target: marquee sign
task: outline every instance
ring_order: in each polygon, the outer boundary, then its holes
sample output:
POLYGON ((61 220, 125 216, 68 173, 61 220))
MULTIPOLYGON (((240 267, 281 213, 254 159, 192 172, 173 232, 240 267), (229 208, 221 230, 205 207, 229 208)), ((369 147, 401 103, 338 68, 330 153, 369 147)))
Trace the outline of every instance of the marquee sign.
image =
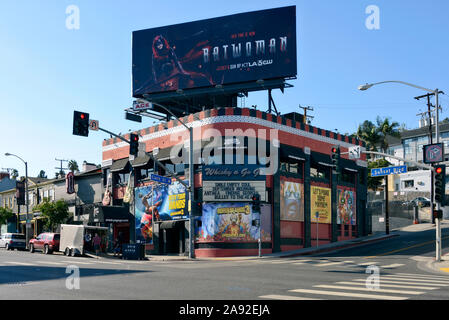
POLYGON ((230 201, 251 201, 252 197, 255 193, 259 193, 261 197, 260 198, 262 202, 266 201, 266 181, 203 181, 203 201, 207 202, 230 201))

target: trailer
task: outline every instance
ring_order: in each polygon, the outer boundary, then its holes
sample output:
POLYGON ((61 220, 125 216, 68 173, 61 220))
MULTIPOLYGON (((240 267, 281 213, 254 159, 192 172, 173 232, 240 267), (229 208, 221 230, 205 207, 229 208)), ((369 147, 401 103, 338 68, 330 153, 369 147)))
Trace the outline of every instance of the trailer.
POLYGON ((94 252, 93 247, 92 240, 96 233, 100 236, 102 240, 101 249, 102 252, 106 252, 107 248, 108 231, 108 227, 103 227, 80 225, 73 225, 61 224, 59 251, 63 252, 67 256, 85 255, 89 251, 94 252))

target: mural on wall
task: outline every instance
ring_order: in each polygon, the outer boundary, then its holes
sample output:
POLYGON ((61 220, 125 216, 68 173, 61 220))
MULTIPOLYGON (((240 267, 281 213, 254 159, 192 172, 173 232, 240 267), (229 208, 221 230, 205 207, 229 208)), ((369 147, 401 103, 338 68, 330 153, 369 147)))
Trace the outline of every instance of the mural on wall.
POLYGON ((350 190, 338 188, 337 191, 338 210, 337 213, 337 224, 356 225, 356 211, 355 192, 350 190))
POLYGON ((317 223, 322 223, 331 224, 331 188, 326 188, 314 186, 311 186, 311 222, 314 223, 319 222, 317 223))
POLYGON ((304 193, 303 184, 294 182, 281 180, 280 188, 281 192, 280 197, 280 220, 297 221, 304 221, 304 193))
POLYGON ((188 217, 188 214, 186 204, 186 191, 184 186, 176 181, 169 185, 164 184, 140 187, 135 189, 135 212, 136 240, 137 240, 143 243, 152 244, 153 230, 153 222, 158 221, 184 219, 188 217))
MULTIPOLYGON (((253 220, 259 219, 259 213, 253 213, 251 203, 223 203, 203 203, 203 215, 197 219, 201 220, 201 226, 196 228, 196 242, 251 242, 258 241, 259 233, 259 227, 253 225, 253 220)), ((271 210, 265 210, 262 206, 261 221, 262 228, 261 231, 261 237, 262 241, 271 241, 271 210)))

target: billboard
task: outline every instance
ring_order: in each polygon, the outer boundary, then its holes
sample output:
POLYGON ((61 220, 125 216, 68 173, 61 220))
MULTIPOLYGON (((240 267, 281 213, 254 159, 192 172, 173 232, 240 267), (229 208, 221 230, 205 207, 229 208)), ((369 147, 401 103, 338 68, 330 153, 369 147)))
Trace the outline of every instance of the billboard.
POLYGON ((259 233, 259 227, 252 224, 252 221, 259 219, 259 215, 261 215, 261 237, 262 241, 271 241, 271 206, 261 206, 261 214, 253 213, 251 203, 237 203, 233 202, 225 203, 204 203, 202 216, 197 219, 201 219, 201 226, 196 228, 196 242, 253 242, 258 241, 259 233))
POLYGON ((304 221, 304 207, 303 203, 304 199, 304 193, 303 184, 298 183, 289 181, 281 180, 280 189, 280 219, 288 221, 304 221))
POLYGON ((245 13, 143 30, 133 32, 132 41, 132 85, 134 97, 140 97, 144 94, 150 94, 174 91, 181 89, 188 89, 254 81, 262 79, 271 79, 292 77, 296 76, 297 71, 296 54, 296 6, 284 7, 245 13))
POLYGON ((161 221, 183 219, 188 218, 187 203, 187 194, 184 186, 177 181, 170 185, 160 184, 162 185, 153 185, 141 187, 135 189, 135 210, 136 240, 140 240, 141 242, 150 244, 152 243, 153 229, 153 221, 161 221))
POLYGON ((311 186, 311 223, 320 223, 331 224, 331 188, 326 188, 314 186, 311 186))

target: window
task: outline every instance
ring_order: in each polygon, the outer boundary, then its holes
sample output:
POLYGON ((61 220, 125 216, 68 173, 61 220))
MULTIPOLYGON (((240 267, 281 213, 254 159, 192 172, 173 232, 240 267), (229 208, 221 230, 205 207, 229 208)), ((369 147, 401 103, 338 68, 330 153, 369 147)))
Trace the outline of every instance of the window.
POLYGON ((414 186, 414 180, 405 180, 404 183, 404 188, 413 188, 414 186))
POLYGON ((128 183, 130 173, 117 173, 117 184, 120 185, 124 186, 125 185, 128 183))
POLYGON ((325 166, 320 166, 322 165, 312 163, 310 170, 310 176, 314 178, 317 178, 330 180, 330 168, 325 166))

